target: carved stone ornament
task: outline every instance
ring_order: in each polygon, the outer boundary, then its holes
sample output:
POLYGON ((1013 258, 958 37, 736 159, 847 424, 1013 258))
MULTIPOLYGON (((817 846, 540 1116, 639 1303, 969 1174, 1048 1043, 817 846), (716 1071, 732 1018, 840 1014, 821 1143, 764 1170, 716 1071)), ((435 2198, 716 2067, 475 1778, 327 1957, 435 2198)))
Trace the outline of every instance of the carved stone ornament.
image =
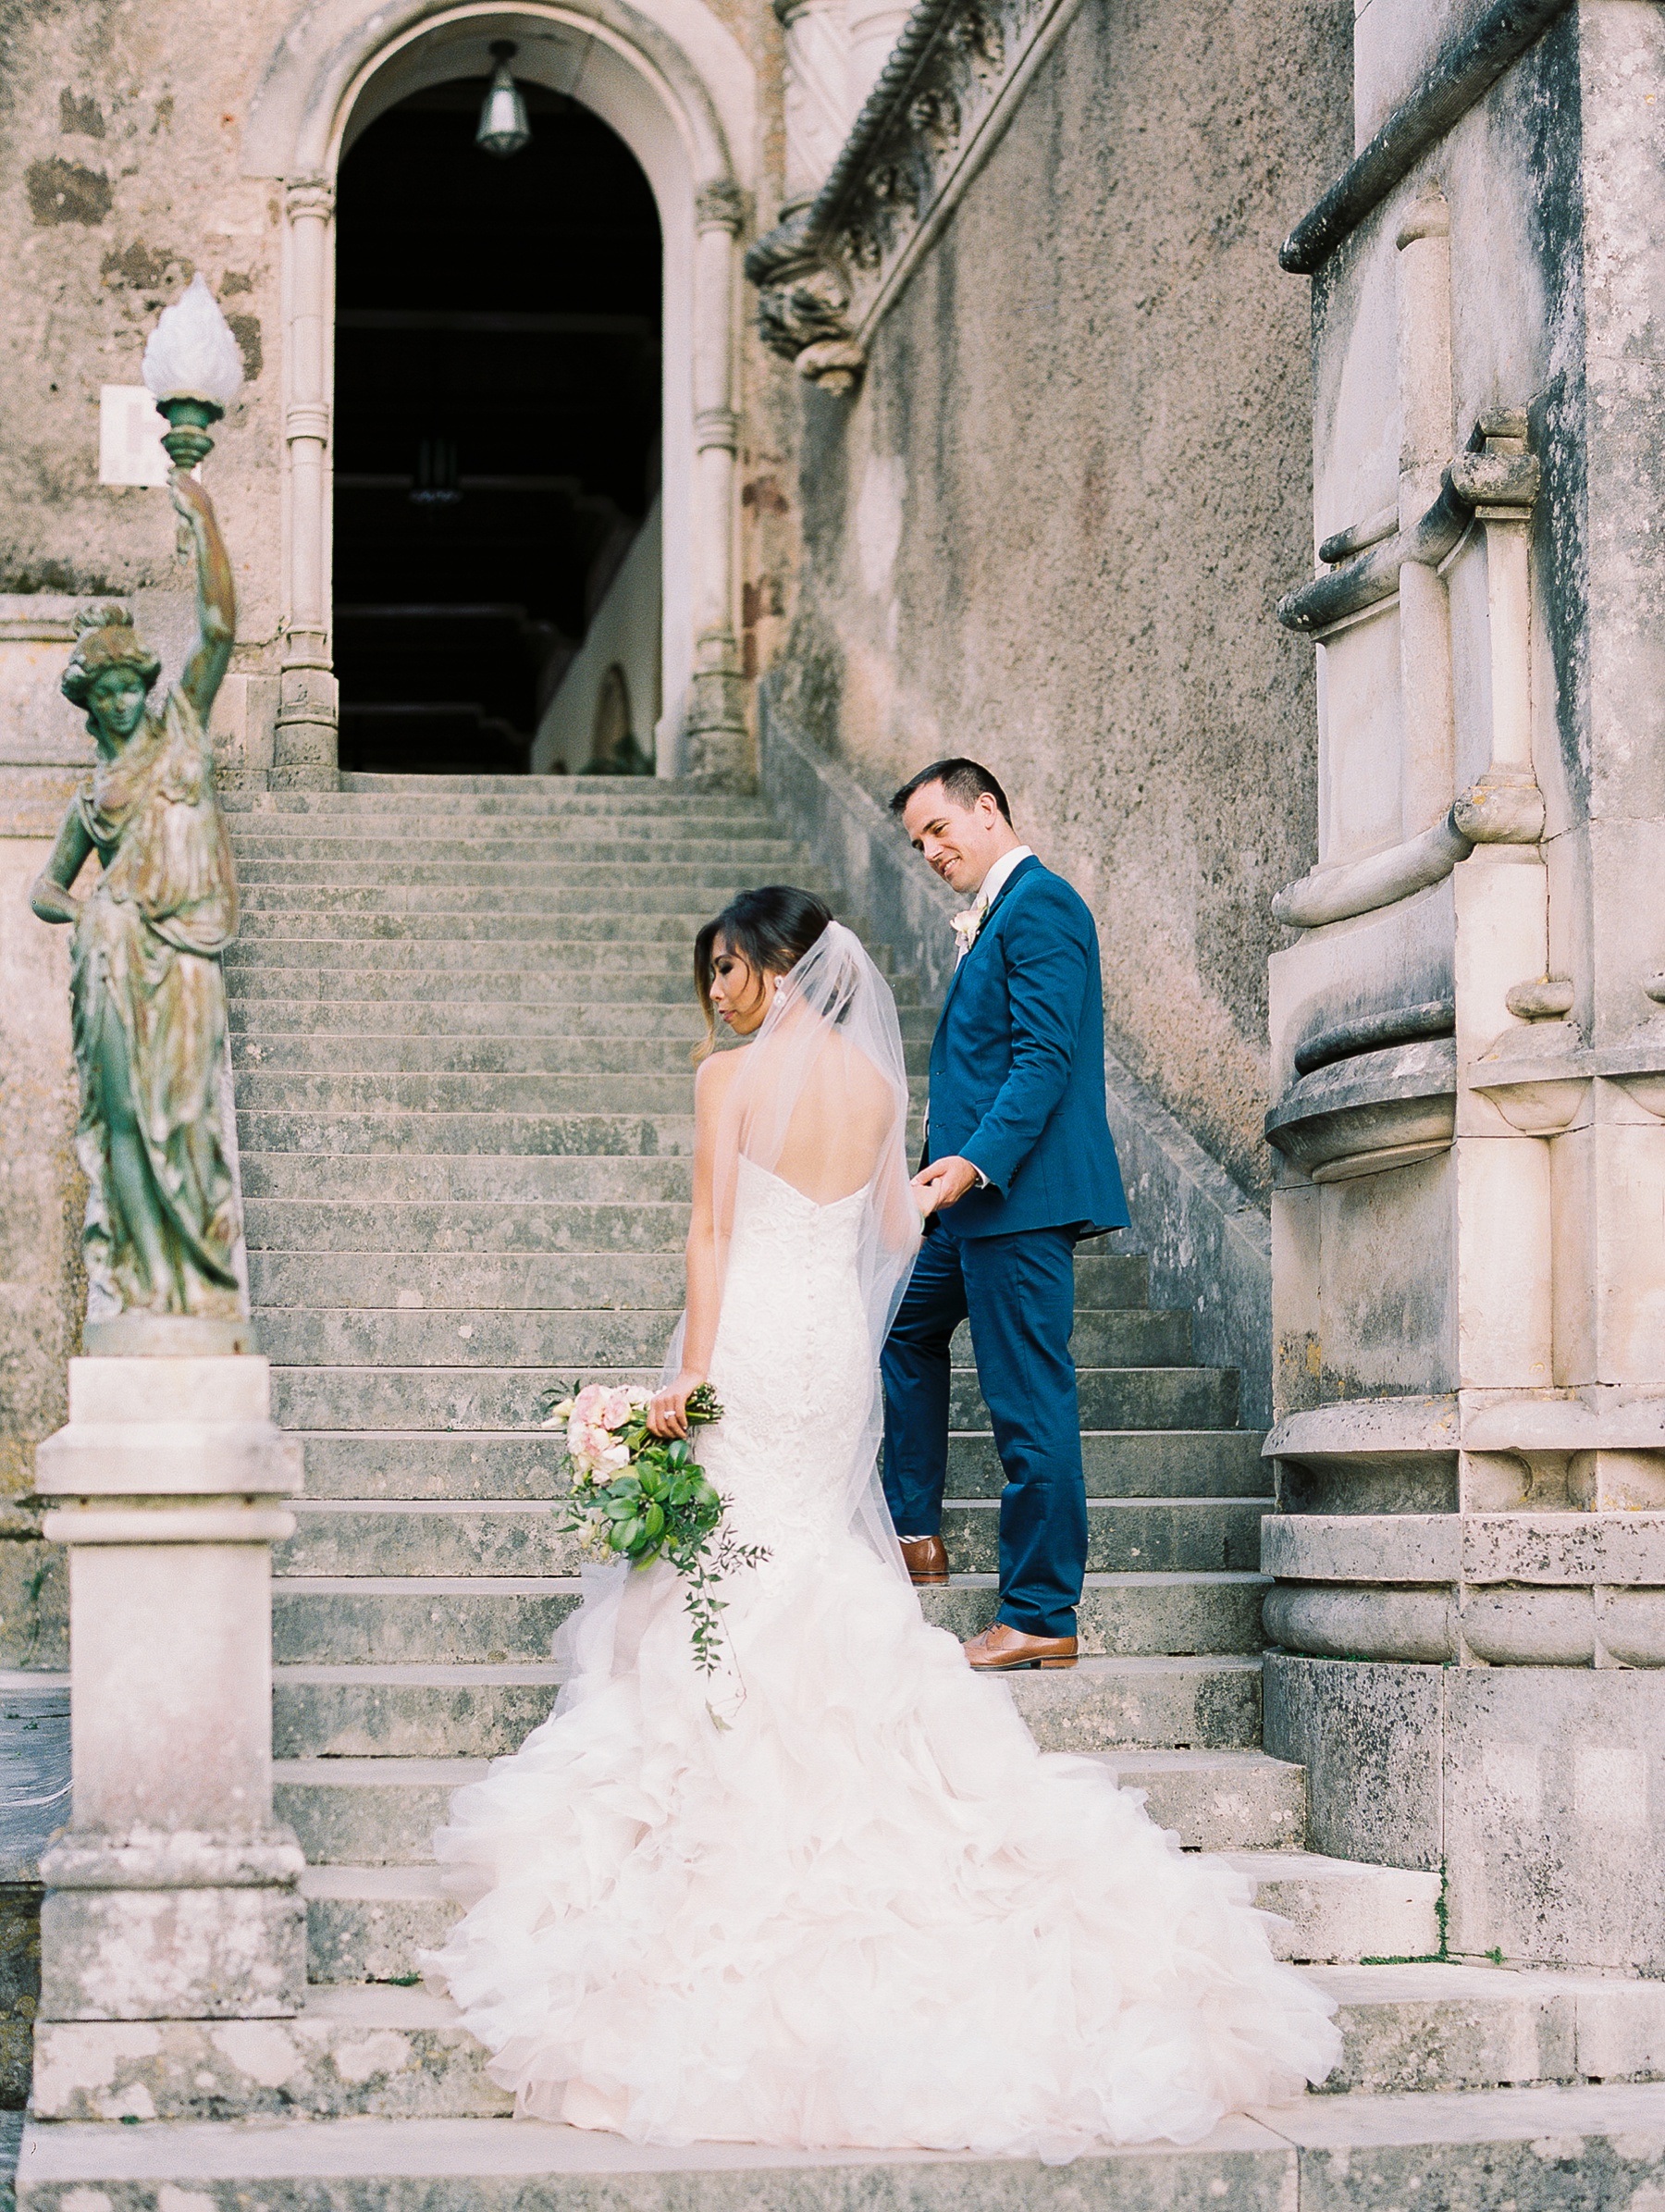
POLYGON ((803 376, 828 390, 851 390, 860 376, 871 330, 928 241, 927 230, 962 192, 992 134, 987 127, 1034 46, 1064 15, 1068 0, 919 0, 818 196, 759 240, 746 257, 746 275, 759 290, 759 329, 767 346, 795 362, 803 376))
POLYGON ((694 201, 697 230, 722 229, 736 236, 744 227, 746 213, 746 193, 733 179, 720 178, 700 187, 694 201))

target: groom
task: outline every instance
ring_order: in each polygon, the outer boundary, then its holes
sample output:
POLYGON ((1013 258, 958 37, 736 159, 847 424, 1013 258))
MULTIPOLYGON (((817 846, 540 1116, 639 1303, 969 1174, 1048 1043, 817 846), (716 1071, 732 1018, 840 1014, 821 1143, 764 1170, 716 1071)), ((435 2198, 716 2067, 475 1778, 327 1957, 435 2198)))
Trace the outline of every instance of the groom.
POLYGON ((1088 1534, 1074 1361, 1074 1245, 1081 1237, 1128 1225, 1128 1216, 1105 1112, 1102 988, 1097 933, 1086 903, 1018 839, 999 782, 976 761, 953 758, 921 770, 892 799, 916 850, 969 904, 955 920, 959 956, 931 1046, 925 1159, 913 1187, 931 1211, 926 1238, 882 1357, 886 1403, 884 1491, 912 1580, 925 1586, 949 1579, 940 1526, 947 1464, 951 1334, 968 1316, 974 1357, 1005 1478, 1000 1517, 1000 1598, 995 1625, 964 1646, 972 1667, 989 1671, 1074 1665, 1088 1534))

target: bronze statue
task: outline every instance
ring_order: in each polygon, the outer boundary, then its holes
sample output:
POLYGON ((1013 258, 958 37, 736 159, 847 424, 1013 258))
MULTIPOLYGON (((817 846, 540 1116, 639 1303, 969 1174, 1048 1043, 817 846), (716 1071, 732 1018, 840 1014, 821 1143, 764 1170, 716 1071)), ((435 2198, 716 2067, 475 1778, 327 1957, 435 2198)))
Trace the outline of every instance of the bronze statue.
POLYGON ((83 1246, 91 1290, 90 1318, 123 1312, 236 1319, 247 1311, 233 1263, 240 1230, 236 1188, 222 1140, 221 1085, 227 1023, 221 953, 237 933, 237 896, 228 833, 216 798, 206 722, 234 647, 235 602, 230 567, 210 500, 201 485, 178 466, 169 476, 172 502, 194 538, 200 634, 179 683, 155 714, 147 702, 161 668, 121 607, 97 606, 77 616, 78 641, 61 685, 67 698, 86 711, 100 760, 71 803, 49 862, 31 890, 32 911, 44 921, 72 923, 72 1013, 81 1103, 76 1151, 90 1184, 83 1246), (70 888, 94 850, 103 867, 84 897, 70 888))

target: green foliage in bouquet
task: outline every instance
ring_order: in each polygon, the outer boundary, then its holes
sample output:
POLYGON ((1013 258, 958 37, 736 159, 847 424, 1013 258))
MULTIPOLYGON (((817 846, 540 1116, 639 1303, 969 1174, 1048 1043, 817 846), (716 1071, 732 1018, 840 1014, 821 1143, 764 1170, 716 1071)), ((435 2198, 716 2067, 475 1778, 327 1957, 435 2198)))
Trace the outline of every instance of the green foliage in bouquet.
MULTIPOLYGON (((648 1393, 637 1388, 591 1385, 546 1393, 547 1426, 563 1427, 573 1479, 565 1531, 578 1535, 583 1549, 595 1559, 623 1558, 639 1571, 662 1559, 684 1579, 696 1665, 709 1677, 720 1664, 719 1614, 725 1607, 716 1589, 724 1576, 766 1560, 766 1549, 740 1544, 723 1526, 724 1503, 696 1459, 690 1440, 656 1438, 648 1427, 648 1393)), ((721 1420, 722 1409, 709 1383, 691 1391, 685 1410, 690 1427, 721 1420)))

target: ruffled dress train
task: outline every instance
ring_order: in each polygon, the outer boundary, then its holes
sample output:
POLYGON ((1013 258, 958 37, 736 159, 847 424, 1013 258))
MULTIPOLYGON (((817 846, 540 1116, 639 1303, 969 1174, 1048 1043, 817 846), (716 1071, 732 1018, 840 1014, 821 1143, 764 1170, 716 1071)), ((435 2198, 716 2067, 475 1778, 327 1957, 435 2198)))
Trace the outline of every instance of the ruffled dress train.
POLYGON ((1092 1759, 1038 1752, 1005 1684, 971 1674, 954 1637, 923 1623, 916 1594, 850 1523, 841 1485, 852 1422, 866 1415, 870 1346, 848 1261, 854 1205, 823 1206, 745 1162, 711 1377, 727 1413, 700 1442, 740 1539, 768 1546, 769 1561, 725 1584, 724 1670, 715 1687, 694 1668, 681 1585, 667 1569, 599 1575, 565 1637, 572 1673, 555 1714, 483 1781, 459 1791, 437 1850, 471 1908, 425 1968, 450 1989, 521 2112, 674 2146, 699 2139, 812 2148, 920 2146, 1065 2159, 1102 2143, 1199 2139, 1227 2112, 1289 2096, 1329 2071, 1339 2050, 1328 2004, 1301 1974, 1275 1960, 1242 1876, 1179 1848, 1092 1759))

